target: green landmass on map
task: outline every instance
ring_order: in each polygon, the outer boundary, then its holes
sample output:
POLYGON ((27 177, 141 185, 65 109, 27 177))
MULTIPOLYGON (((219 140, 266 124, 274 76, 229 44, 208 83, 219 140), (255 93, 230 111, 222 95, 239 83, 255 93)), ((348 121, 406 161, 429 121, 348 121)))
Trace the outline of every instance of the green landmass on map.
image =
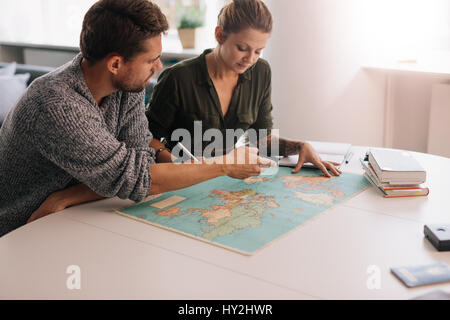
POLYGON ((244 180, 238 180, 225 177, 216 178, 191 187, 157 196, 125 209, 120 210, 120 214, 159 226, 190 235, 198 239, 216 244, 246 254, 252 254, 272 241, 326 210, 366 188, 369 184, 362 175, 343 173, 340 177, 325 178, 319 170, 309 169, 302 169, 299 174, 292 175, 289 168, 279 167, 277 173, 271 176, 264 176, 254 177, 244 180), (186 198, 175 205, 160 209, 150 206, 156 202, 161 201, 175 195, 186 198))

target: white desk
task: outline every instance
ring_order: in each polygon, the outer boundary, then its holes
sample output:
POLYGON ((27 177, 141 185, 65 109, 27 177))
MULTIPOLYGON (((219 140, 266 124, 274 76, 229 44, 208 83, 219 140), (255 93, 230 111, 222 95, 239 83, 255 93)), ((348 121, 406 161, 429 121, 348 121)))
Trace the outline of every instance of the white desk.
MULTIPOLYGON (((241 255, 218 247, 115 214, 111 210, 133 203, 115 198, 73 207, 26 225, 0 238, 0 298, 72 298, 99 299, 108 298, 131 299, 139 298, 148 299, 409 299, 436 289, 450 291, 450 283, 408 289, 389 272, 391 267, 426 263, 441 260, 450 265, 450 252, 439 252, 423 237, 423 224, 428 223, 450 223, 449 199, 450 183, 450 159, 425 154, 413 153, 427 171, 431 191, 429 197, 384 199, 373 187, 319 215, 250 257, 241 255), (69 265, 78 265, 81 270, 81 290, 70 290, 65 286, 69 275, 65 272, 69 265), (367 289, 367 267, 377 265, 381 272, 381 289, 367 289)), ((353 147, 354 155, 344 172, 362 173, 358 159, 367 148, 353 147)))

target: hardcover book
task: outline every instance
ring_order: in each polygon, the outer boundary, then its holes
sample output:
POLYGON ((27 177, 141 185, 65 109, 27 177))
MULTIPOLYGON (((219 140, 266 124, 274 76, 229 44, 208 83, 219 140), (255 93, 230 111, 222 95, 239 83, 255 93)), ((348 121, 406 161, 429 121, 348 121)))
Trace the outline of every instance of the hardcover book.
POLYGON ((418 184, 426 182, 426 172, 416 159, 409 152, 397 150, 377 149, 371 149, 368 154, 368 159, 374 170, 380 182, 386 182, 392 184, 400 184, 400 182, 406 182, 409 184, 418 184))

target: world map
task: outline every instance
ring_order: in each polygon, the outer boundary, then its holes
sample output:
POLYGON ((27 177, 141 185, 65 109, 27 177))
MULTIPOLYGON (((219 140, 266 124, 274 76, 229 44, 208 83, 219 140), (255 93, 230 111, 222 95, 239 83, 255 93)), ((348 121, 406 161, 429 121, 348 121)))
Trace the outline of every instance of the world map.
POLYGON ((150 197, 138 204, 116 211, 121 215, 164 228, 244 254, 251 255, 274 240, 324 211, 368 187, 369 183, 362 175, 343 173, 338 177, 326 178, 319 170, 303 168, 298 174, 291 174, 291 168, 277 167, 274 175, 263 175, 242 180, 238 180, 227 177, 219 177, 187 188, 150 197))

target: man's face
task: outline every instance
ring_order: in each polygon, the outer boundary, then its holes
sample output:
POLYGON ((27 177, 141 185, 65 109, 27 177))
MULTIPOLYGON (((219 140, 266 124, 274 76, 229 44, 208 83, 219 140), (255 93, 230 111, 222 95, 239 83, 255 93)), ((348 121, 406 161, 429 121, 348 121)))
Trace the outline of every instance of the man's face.
POLYGON ((124 63, 118 74, 113 79, 113 84, 115 88, 121 91, 134 92, 141 92, 149 82, 152 75, 163 67, 160 59, 162 50, 161 35, 146 39, 143 45, 144 51, 136 56, 131 60, 124 63))

